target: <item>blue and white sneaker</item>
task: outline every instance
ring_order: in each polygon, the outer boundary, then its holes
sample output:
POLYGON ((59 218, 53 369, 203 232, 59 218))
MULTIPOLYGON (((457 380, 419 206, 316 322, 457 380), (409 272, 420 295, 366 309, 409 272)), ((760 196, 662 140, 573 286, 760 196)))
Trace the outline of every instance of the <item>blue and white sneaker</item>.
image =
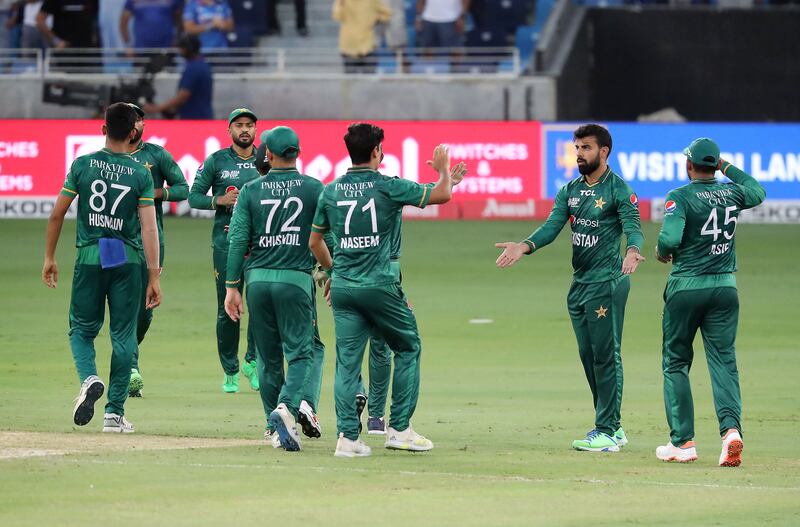
POLYGON ((297 424, 295 420, 284 403, 280 403, 270 414, 269 419, 269 423, 278 435, 280 444, 286 451, 300 451, 302 447, 300 436, 297 430, 297 424))
POLYGON ((601 452, 619 452, 620 447, 612 437, 596 429, 593 429, 587 433, 587 438, 573 441, 572 446, 575 449, 580 451, 601 452))

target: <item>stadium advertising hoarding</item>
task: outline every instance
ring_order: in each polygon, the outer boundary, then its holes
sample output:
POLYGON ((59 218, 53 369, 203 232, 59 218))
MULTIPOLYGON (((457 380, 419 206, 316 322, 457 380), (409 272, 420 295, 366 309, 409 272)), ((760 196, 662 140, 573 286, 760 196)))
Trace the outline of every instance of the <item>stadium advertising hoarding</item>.
MULTIPOLYGON (((453 162, 464 161, 470 166, 470 177, 455 189, 454 204, 420 210, 406 207, 406 217, 425 219, 455 219, 463 216, 462 205, 474 218, 529 217, 527 204, 541 197, 539 123, 474 122, 377 122, 385 131, 383 173, 425 183, 435 181, 438 175, 425 164, 439 142, 449 145, 453 162)), ((47 217, 74 158, 103 148, 104 141, 98 120, 56 121, 0 120, 0 217, 47 217)), ((208 155, 230 143, 225 121, 186 122, 147 120, 144 140, 164 146, 173 156, 191 185, 198 167, 208 155)), ((279 123, 294 127, 301 139, 300 170, 326 183, 345 172, 350 163, 342 139, 349 121, 296 121, 282 122, 260 121, 260 132, 279 123)), ((190 214, 188 204, 184 201, 174 208, 178 214, 190 214)))
MULTIPOLYGON (((613 138, 613 148, 609 164, 636 192, 642 205, 651 200, 652 219, 658 221, 662 218, 663 199, 670 190, 688 183, 682 149, 697 137, 710 137, 720 145, 722 156, 755 177, 766 188, 767 200, 764 205, 742 216, 743 221, 780 223, 800 223, 797 212, 800 207, 800 143, 796 142, 800 134, 800 124, 710 124, 706 123, 672 124, 607 123, 613 138)), ((573 123, 544 123, 542 127, 542 195, 552 199, 560 187, 578 174, 571 134, 577 125, 573 123)))

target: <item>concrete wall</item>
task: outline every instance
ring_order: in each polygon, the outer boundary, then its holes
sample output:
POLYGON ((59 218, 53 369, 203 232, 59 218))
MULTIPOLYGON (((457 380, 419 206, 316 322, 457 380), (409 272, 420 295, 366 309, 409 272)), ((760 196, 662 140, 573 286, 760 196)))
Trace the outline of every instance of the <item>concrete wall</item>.
MULTIPOLYGON (((336 77, 299 79, 249 79, 215 78, 214 107, 216 117, 225 118, 232 107, 249 106, 262 118, 275 119, 476 120, 554 120, 556 116, 556 92, 554 79, 547 77, 528 77, 517 79, 480 79, 458 80, 408 78, 404 79, 374 78, 359 79, 336 77)), ((91 118, 94 113, 89 109, 42 104, 43 79, 0 78, 0 118, 91 118)), ((156 81, 157 101, 163 101, 175 94, 178 77, 165 75, 156 81)), ((82 80, 72 77, 70 81, 82 80)))

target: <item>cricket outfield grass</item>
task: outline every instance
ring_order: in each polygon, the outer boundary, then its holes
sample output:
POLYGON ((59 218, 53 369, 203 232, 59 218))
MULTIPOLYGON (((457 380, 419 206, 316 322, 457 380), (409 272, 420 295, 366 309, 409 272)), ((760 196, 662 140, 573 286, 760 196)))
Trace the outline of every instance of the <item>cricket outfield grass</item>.
MULTIPOLYGON (((3 256, 0 260, 0 526, 172 525, 411 525, 428 526, 501 525, 800 525, 800 415, 798 338, 800 229, 796 226, 740 225, 737 235, 741 313, 737 346, 744 405, 744 462, 737 470, 716 467, 720 444, 700 337, 693 374, 699 461, 689 465, 664 464, 655 459, 654 448, 668 440, 661 385, 661 297, 668 268, 651 257, 658 225, 645 224, 647 260, 634 275, 627 309, 623 347, 625 374, 623 424, 631 443, 618 454, 579 453, 569 445, 593 426, 591 396, 583 375, 565 305, 570 280, 569 237, 564 232, 555 244, 501 272, 494 267, 496 241, 519 240, 534 227, 524 222, 406 222, 402 264, 405 290, 414 305, 423 341, 421 398, 413 421, 415 429, 435 442, 433 452, 414 454, 385 450, 377 436, 364 436, 374 455, 364 459, 334 459, 335 425, 332 390, 335 347, 330 309, 320 305, 321 335, 328 347, 320 413, 323 438, 304 441, 300 454, 274 450, 262 440, 264 417, 259 397, 242 382, 240 394, 223 395, 214 334, 215 303, 210 246, 210 221, 167 218, 163 302, 140 352, 145 397, 128 401, 125 414, 137 429, 132 436, 101 434, 102 413, 84 428, 71 424, 72 402, 79 388, 67 340, 67 317, 74 253, 74 222, 66 222, 58 253, 60 280, 56 291, 40 283, 45 222, 0 220, 3 256)), ((111 348, 106 327, 97 339, 99 376, 107 381, 111 348)))

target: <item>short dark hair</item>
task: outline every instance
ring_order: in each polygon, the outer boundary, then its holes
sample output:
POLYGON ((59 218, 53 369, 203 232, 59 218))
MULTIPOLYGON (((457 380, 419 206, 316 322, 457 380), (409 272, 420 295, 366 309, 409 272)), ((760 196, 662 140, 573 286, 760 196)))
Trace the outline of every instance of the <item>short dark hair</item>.
POLYGON ((266 175, 269 171, 271 167, 267 159, 267 148, 265 142, 258 147, 256 151, 256 156, 255 165, 258 172, 262 175, 266 175))
POLYGON ((598 143, 599 147, 607 147, 610 154, 612 147, 612 140, 611 135, 605 127, 597 124, 586 124, 579 127, 574 131, 573 138, 576 139, 582 139, 593 136, 595 137, 598 143))
POLYGON ((690 161, 695 172, 703 174, 714 175, 716 172, 716 167, 706 165, 702 165, 694 163, 690 161))
POLYGON ((134 128, 138 118, 136 111, 127 103, 119 102, 106 107, 105 118, 106 132, 109 138, 116 141, 122 141, 127 139, 130 133, 134 128))
POLYGON ((198 37, 194 35, 185 35, 178 40, 177 47, 186 51, 186 53, 189 57, 193 57, 199 55, 201 47, 200 41, 198 37))
POLYGON ((353 164, 364 164, 369 162, 371 157, 371 152, 383 142, 384 138, 384 133, 383 129, 375 125, 367 123, 353 123, 348 128, 344 141, 350 157, 353 164))

